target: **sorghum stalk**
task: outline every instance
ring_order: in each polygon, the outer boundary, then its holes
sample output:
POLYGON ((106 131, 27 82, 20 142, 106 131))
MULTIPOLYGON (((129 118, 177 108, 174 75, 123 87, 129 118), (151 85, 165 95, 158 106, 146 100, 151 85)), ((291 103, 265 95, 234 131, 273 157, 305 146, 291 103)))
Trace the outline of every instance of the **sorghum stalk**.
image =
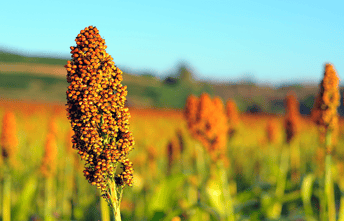
POLYGON ((11 177, 10 173, 6 172, 5 172, 3 176, 3 197, 2 204, 3 202, 2 211, 2 220, 5 221, 10 221, 11 219, 11 177))
POLYGON ((44 220, 53 220, 53 210, 56 204, 55 203, 53 190, 54 184, 54 178, 56 167, 57 147, 55 137, 56 136, 50 133, 47 136, 45 146, 44 154, 41 167, 41 172, 44 178, 45 186, 45 190, 44 188, 45 193, 44 212, 44 220))
POLYGON ((2 131, 0 143, 3 167, 3 189, 2 198, 3 196, 2 203, 2 211, 3 221, 11 221, 11 169, 14 164, 15 156, 17 152, 17 147, 18 143, 16 133, 16 124, 15 115, 11 112, 6 112, 3 117, 2 126, 2 131))
MULTIPOLYGON (((286 186, 288 169, 289 169, 289 150, 285 148, 284 147, 280 156, 280 163, 278 176, 275 193, 275 197, 277 200, 281 199, 284 195, 286 186)), ((282 209, 282 202, 278 201, 273 204, 272 208, 268 213, 269 218, 276 219, 280 217, 282 209)))
POLYGON ((326 64, 323 79, 320 85, 320 90, 318 95, 316 98, 312 112, 312 117, 315 122, 318 126, 320 134, 320 141, 324 141, 323 143, 324 147, 324 151, 326 151, 325 166, 324 191, 326 196, 328 212, 328 221, 336 220, 335 197, 334 199, 333 180, 331 171, 332 163, 332 152, 333 148, 332 141, 334 133, 337 129, 338 125, 338 116, 337 109, 340 104, 339 99, 340 99, 339 88, 339 79, 335 70, 332 64, 326 64))
POLYGON ((299 102, 297 100, 296 95, 292 92, 287 95, 285 100, 286 108, 285 123, 286 141, 289 147, 290 151, 290 164, 292 181, 295 182, 299 181, 300 177, 300 151, 298 143, 297 143, 295 138, 296 138, 299 132, 300 122, 299 102))
POLYGON ((129 122, 130 114, 128 108, 123 107, 126 101, 127 88, 121 84, 122 78, 122 71, 116 67, 111 56, 104 50, 106 49, 105 40, 100 36, 97 27, 90 26, 80 31, 76 38, 77 47, 71 47, 72 60, 65 67, 67 70, 67 80, 69 84, 67 92, 67 106, 68 118, 75 133, 73 137, 73 148, 77 150, 82 159, 86 161, 85 166, 84 174, 87 180, 101 190, 102 195, 113 209, 116 220, 120 220, 120 213, 119 208, 122 192, 125 185, 132 186, 133 176, 133 171, 132 164, 128 158, 128 154, 133 148, 134 143, 132 134, 129 130, 129 122), (116 170, 120 167, 121 171, 116 170))
POLYGON ((187 100, 185 111, 185 116, 190 133, 203 144, 208 154, 203 159, 202 151, 197 151, 196 165, 198 173, 204 175, 200 177, 205 177, 205 160, 210 155, 211 162, 221 182, 221 191, 223 199, 223 204, 227 209, 227 213, 223 215, 222 219, 231 220, 235 219, 233 204, 229 190, 228 177, 222 161, 226 156, 226 150, 228 131, 228 121, 222 100, 218 97, 211 99, 209 95, 203 92, 199 99, 192 95, 187 100))
POLYGON ((100 197, 100 204, 101 216, 101 220, 104 221, 110 221, 110 217, 109 208, 106 201, 103 197, 100 197))
POLYGON ((301 189, 301 195, 303 203, 304 210, 306 218, 306 220, 312 220, 313 214, 312 204, 311 202, 312 192, 314 180, 314 175, 312 174, 308 174, 307 176, 303 178, 301 189))

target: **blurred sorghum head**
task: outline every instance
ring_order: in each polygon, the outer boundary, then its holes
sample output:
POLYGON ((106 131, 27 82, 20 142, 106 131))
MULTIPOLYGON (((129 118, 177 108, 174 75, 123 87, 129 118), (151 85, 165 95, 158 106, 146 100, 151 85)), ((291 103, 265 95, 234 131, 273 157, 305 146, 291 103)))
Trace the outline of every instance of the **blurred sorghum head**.
POLYGON ((17 152, 18 141, 16 133, 16 120, 15 116, 13 112, 6 112, 3 117, 2 124, 2 130, 0 144, 1 150, 1 154, 3 158, 4 162, 8 162, 8 160, 13 160, 17 152))
POLYGON ((320 85, 320 89, 315 101, 311 114, 312 119, 318 126, 320 133, 321 140, 325 135, 329 131, 333 131, 337 129, 338 123, 338 118, 337 109, 340 104, 339 79, 340 80, 332 64, 326 64, 325 67, 324 76, 322 81, 320 85))
POLYGON ((133 168, 131 163, 128 158, 128 154, 133 148, 134 142, 132 134, 129 130, 129 122, 130 114, 128 108, 124 107, 126 101, 127 87, 121 84, 122 78, 122 71, 116 67, 112 57, 106 51, 105 41, 99 34, 99 30, 95 27, 90 26, 80 31, 75 40, 77 45, 71 48, 72 60, 68 62, 65 66, 67 70, 67 80, 69 84, 67 92, 67 107, 68 117, 75 134, 73 137, 73 148, 77 149, 82 159, 86 161, 85 166, 84 174, 88 181, 106 193, 109 180, 115 181, 117 185, 123 186, 126 185, 131 186, 133 178, 133 168), (116 173, 118 163, 123 169, 120 173, 116 173))
POLYGON ((213 160, 217 160, 221 154, 223 154, 227 141, 227 132, 228 128, 227 123, 227 118, 224 111, 224 106, 221 99, 218 97, 216 97, 212 100, 208 94, 203 93, 199 99, 191 94, 187 100, 185 111, 185 118, 187 122, 188 128, 192 136, 198 140, 202 142, 206 149, 210 154, 213 160))
POLYGON ((299 102, 298 101, 295 94, 291 92, 286 96, 285 100, 286 112, 284 124, 286 135, 286 143, 290 143, 297 134, 299 132, 300 122, 299 102))

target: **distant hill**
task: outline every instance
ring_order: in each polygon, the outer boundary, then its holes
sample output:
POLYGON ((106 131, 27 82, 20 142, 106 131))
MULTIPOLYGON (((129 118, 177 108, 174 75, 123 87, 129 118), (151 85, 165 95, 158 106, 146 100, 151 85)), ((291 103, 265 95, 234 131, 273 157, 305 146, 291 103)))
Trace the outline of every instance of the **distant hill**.
MULTIPOLYGON (((252 83, 218 83, 202 82, 192 79, 193 73, 189 73, 188 69, 181 67, 181 72, 175 76, 170 76, 163 80, 146 73, 145 75, 137 75, 126 73, 123 74, 123 84, 128 86, 128 105, 138 107, 177 108, 183 108, 187 97, 190 94, 200 95, 202 92, 206 92, 213 96, 219 96, 225 101, 230 98, 235 99, 241 112, 260 111, 269 113, 284 114, 284 98, 290 90, 294 91, 300 102, 300 110, 302 114, 309 114, 314 102, 314 98, 318 91, 318 85, 293 85, 277 87, 270 85, 260 85, 252 83)), ((66 71, 63 66, 67 63, 67 59, 31 57, 28 57, 8 52, 0 51, 0 98, 56 102, 65 103, 65 94, 68 84, 65 79, 66 71)), ((342 104, 339 110, 340 114, 344 114, 344 109, 342 104)))
POLYGON ((32 57, 28 57, 9 52, 3 51, 0 50, 0 62, 15 63, 23 63, 38 64, 57 65, 65 65, 67 61, 67 59, 52 58, 32 57))

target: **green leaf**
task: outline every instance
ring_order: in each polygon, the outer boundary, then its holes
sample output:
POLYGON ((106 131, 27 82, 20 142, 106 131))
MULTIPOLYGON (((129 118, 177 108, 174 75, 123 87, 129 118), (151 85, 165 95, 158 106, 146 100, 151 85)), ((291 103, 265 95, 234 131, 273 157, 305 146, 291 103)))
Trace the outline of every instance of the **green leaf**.
POLYGON ((154 213, 159 211, 164 212, 166 212, 177 202, 178 198, 183 196, 183 194, 178 194, 178 189, 182 186, 185 179, 185 175, 179 174, 166 179, 162 180, 160 184, 157 186, 153 192, 154 193, 153 195, 149 201, 150 202, 148 207, 149 213, 149 214, 153 215, 154 213))
POLYGON ((32 202, 34 198, 38 183, 36 178, 33 176, 29 176, 29 177, 20 195, 20 199, 16 205, 15 204, 13 215, 13 220, 28 220, 28 219, 30 215, 29 213, 31 208, 32 202))

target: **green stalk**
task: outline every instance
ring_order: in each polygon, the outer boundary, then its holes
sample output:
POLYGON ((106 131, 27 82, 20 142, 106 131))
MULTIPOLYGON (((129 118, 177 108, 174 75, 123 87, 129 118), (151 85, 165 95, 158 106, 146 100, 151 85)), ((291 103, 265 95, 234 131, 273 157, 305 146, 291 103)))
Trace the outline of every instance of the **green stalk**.
POLYGON ((233 205, 233 201, 230 193, 230 189, 227 178, 227 175, 222 162, 220 161, 217 162, 217 167, 219 172, 220 180, 221 178, 222 190, 225 202, 224 204, 227 209, 227 220, 230 221, 234 221, 235 219, 235 215, 233 205))
POLYGON ((3 178, 3 200, 2 213, 3 221, 10 221, 11 219, 11 176, 10 174, 5 172, 3 178))
POLYGON ((322 178, 319 182, 319 193, 320 209, 320 215, 319 219, 323 221, 326 221, 327 219, 326 202, 326 195, 324 189, 325 184, 325 180, 323 179, 322 178))
POLYGON ((52 211, 53 201, 52 196, 53 178, 51 177, 46 177, 45 180, 45 194, 44 211, 44 219, 45 221, 49 221, 53 220, 52 211))
POLYGON ((301 195, 303 202, 304 209, 306 217, 306 220, 314 220, 312 219, 313 215, 313 212, 311 203, 312 189, 313 189, 314 175, 312 174, 308 174, 303 180, 301 188, 301 195))
POLYGON ((108 185, 109 187, 109 192, 110 196, 109 199, 111 208, 113 212, 114 218, 115 221, 121 221, 120 208, 121 201, 123 190, 123 188, 121 187, 117 187, 116 183, 113 181, 109 181, 108 185))
MULTIPOLYGON (((280 164, 279 173, 277 181, 275 195, 275 199, 279 199, 283 198, 286 186, 287 179, 287 175, 289 164, 289 152, 290 152, 289 148, 283 148, 281 155, 281 159, 280 164)), ((277 219, 280 217, 282 209, 282 202, 278 201, 272 205, 272 209, 267 213, 268 217, 273 219, 277 219)))
MULTIPOLYGON (((325 193, 327 198, 328 212, 328 220, 331 221, 335 221, 336 219, 335 201, 332 174, 331 168, 332 166, 332 158, 331 153, 326 152, 325 167, 325 193)), ((326 149, 331 146, 331 132, 327 132, 326 135, 325 141, 326 149)))
POLYGON ((342 195, 340 200, 340 204, 339 215, 338 221, 344 221, 344 196, 342 195))
POLYGON ((72 182, 69 181, 72 180, 73 172, 71 176, 68 171, 73 171, 73 167, 72 163, 70 163, 71 161, 71 157, 69 154, 65 159, 63 171, 62 182, 62 186, 61 190, 62 194, 62 213, 64 218, 67 219, 71 219, 71 204, 69 199, 71 199, 72 195, 71 197, 72 182))
POLYGON ((108 205, 104 198, 101 195, 100 197, 100 203, 101 213, 101 217, 102 221, 110 221, 110 214, 108 205))
POLYGON ((298 183, 300 180, 300 150, 299 143, 294 141, 294 142, 291 143, 290 148, 290 159, 291 166, 290 164, 291 172, 291 178, 293 183, 298 183))

